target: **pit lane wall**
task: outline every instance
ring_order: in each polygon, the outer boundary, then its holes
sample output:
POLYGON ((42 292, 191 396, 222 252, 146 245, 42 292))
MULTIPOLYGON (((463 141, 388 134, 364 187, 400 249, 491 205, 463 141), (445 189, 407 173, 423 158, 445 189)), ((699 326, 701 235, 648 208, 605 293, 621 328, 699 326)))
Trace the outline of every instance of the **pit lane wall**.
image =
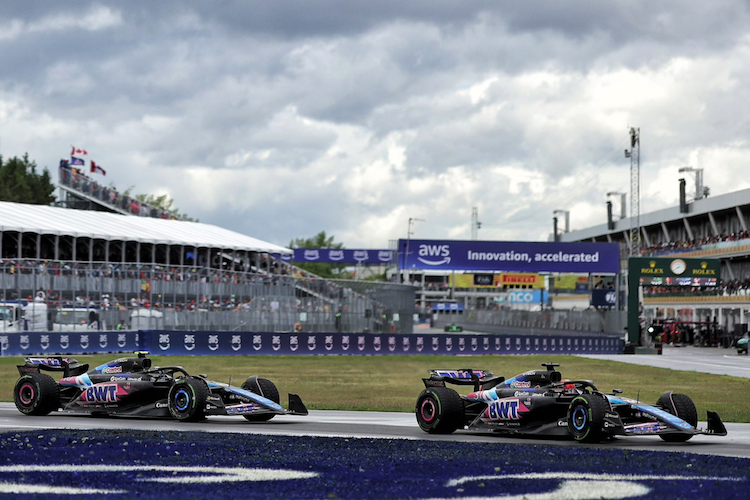
POLYGON ((470 354, 621 354, 625 348, 620 337, 609 334, 593 335, 589 333, 580 335, 478 334, 429 334, 311 333, 193 332, 142 330, 123 332, 69 333, 35 332, 0 335, 0 355, 5 356, 60 354, 85 354, 144 350, 156 355, 391 355, 428 354, 451 355, 470 354))

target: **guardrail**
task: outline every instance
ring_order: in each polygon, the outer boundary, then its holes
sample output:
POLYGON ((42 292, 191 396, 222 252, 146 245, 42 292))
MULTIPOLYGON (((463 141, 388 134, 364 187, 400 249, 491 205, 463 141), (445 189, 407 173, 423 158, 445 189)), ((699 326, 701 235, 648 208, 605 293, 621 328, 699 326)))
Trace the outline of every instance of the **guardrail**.
POLYGON ((141 330, 143 331, 81 333, 35 332, 0 335, 0 355, 6 356, 69 354, 86 354, 146 350, 155 355, 396 355, 433 354, 445 355, 470 354, 623 354, 624 346, 620 337, 604 334, 595 337, 590 334, 574 336, 569 335, 479 334, 392 334, 300 333, 282 334, 267 332, 186 332, 141 330))

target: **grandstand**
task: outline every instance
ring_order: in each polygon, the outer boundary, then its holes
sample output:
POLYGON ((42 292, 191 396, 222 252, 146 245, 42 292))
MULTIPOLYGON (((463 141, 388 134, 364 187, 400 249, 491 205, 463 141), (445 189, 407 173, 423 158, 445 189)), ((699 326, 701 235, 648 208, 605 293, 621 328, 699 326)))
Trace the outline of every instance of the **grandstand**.
POLYGON ((282 257, 292 250, 208 224, 105 212, 0 202, 0 303, 7 304, 33 301, 32 297, 41 297, 49 308, 48 329, 54 330, 61 311, 94 312, 85 328, 131 328, 138 317, 138 325, 156 329, 234 331, 292 331, 296 327, 306 331, 395 331, 407 333, 412 331, 413 300, 411 287, 389 284, 363 286, 355 282, 324 280, 283 262, 282 257))
MULTIPOLYGON (((750 205, 750 188, 714 197, 701 197, 690 202, 683 201, 681 205, 640 215, 641 257, 657 256, 700 258, 719 258, 721 262, 721 281, 717 286, 651 287, 643 289, 644 315, 647 321, 658 320, 674 321, 687 325, 699 325, 714 324, 734 337, 747 330, 748 313, 750 309, 750 205)), ((627 268, 627 250, 630 246, 631 218, 625 217, 619 220, 561 234, 561 241, 618 242, 623 250, 622 267, 627 268)), ((627 288, 622 281, 621 288, 627 288)))

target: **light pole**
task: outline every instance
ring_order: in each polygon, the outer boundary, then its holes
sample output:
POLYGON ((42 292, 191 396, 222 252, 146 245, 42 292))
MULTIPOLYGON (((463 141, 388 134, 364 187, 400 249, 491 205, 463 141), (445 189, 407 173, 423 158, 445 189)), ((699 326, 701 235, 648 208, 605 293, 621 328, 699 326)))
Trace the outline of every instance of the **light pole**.
POLYGON ((407 235, 407 239, 404 257, 404 267, 406 270, 405 276, 407 282, 410 278, 410 274, 408 270, 408 259, 410 242, 410 238, 412 234, 412 223, 419 221, 425 221, 424 219, 414 218, 409 218, 408 221, 407 235))
POLYGON ((559 241, 557 229, 557 214, 564 214, 565 218, 565 227, 564 231, 565 233, 569 232, 570 227, 569 222, 569 218, 570 212, 566 210, 554 210, 553 212, 554 218, 553 216, 554 223, 554 235, 553 239, 555 242, 559 241))

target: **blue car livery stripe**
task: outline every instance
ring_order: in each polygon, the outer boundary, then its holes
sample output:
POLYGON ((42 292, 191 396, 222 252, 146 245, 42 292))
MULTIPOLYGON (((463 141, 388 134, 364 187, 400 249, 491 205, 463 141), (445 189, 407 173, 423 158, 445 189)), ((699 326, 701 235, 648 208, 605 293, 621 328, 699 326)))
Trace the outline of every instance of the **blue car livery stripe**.
POLYGON ((278 410, 284 410, 281 406, 273 401, 250 391, 231 386, 224 388, 229 392, 249 398, 265 406, 278 410))

